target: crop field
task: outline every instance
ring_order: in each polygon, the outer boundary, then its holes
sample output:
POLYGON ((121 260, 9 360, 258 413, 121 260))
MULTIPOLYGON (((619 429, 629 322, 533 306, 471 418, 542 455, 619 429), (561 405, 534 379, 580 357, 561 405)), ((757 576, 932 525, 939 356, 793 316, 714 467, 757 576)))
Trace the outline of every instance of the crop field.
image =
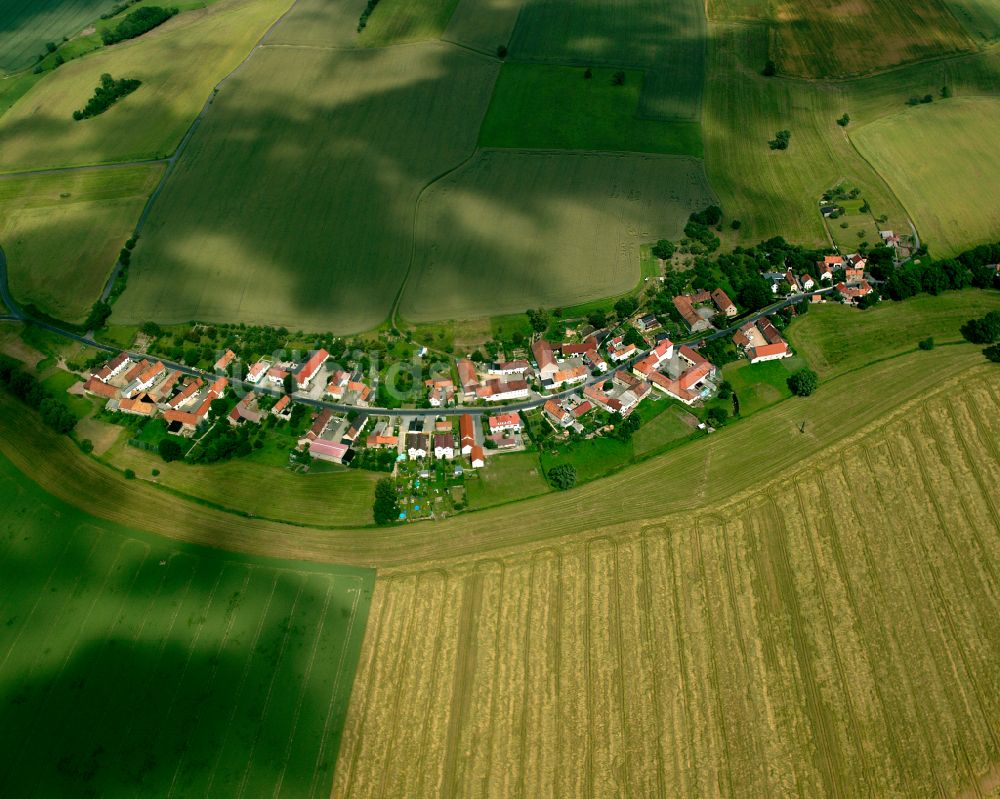
POLYGON ((994 0, 949 0, 948 6, 968 32, 974 39, 983 43, 993 43, 1000 35, 1000 4, 994 0))
POLYGON ((662 4, 653 0, 539 0, 525 5, 519 17, 510 44, 511 58, 515 60, 584 66, 610 66, 648 69, 641 105, 644 117, 698 120, 704 76, 707 33, 703 2, 696 0, 676 0, 670 4, 670 13, 665 13, 662 4))
POLYGON ((869 430, 796 465, 792 470, 726 503, 654 521, 626 524, 495 553, 380 573, 334 784, 334 796, 692 795, 747 796, 929 796, 972 791, 1000 759, 996 616, 1000 609, 1000 515, 995 488, 1000 478, 1000 397, 994 380, 982 375, 934 393, 869 430))
POLYGON ((702 155, 700 126, 695 121, 669 121, 639 117, 639 110, 645 75, 639 70, 627 70, 624 86, 613 86, 612 78, 616 70, 609 68, 593 68, 591 79, 584 78, 586 68, 531 64, 506 63, 501 70, 479 138, 480 146, 489 147, 618 151, 679 154, 698 157, 702 155))
POLYGON ((524 0, 460 0, 443 35, 443 39, 488 52, 495 52, 497 45, 506 45, 509 41, 524 0))
POLYGON ((782 73, 813 78, 841 77, 864 74, 889 67, 926 58, 973 50, 977 45, 952 13, 947 0, 851 0, 847 3, 830 0, 778 0, 773 10, 772 57, 782 73))
POLYGON ((903 303, 885 303, 859 314, 844 305, 827 303, 811 307, 806 315, 797 319, 788 329, 788 337, 794 348, 823 379, 864 367, 874 361, 917 350, 917 342, 932 336, 938 346, 963 341, 958 328, 969 318, 982 316, 990 310, 1000 310, 1000 292, 970 290, 950 291, 937 296, 919 295, 903 303))
POLYGON ((329 52, 311 48, 266 47, 258 51, 215 101, 155 206, 134 255, 129 288, 115 307, 115 321, 127 324, 152 318, 169 323, 193 319, 233 320, 287 325, 292 328, 352 332, 373 327, 386 317, 409 265, 416 201, 422 186, 470 155, 498 66, 476 54, 448 45, 436 43, 384 49, 329 52))
POLYGON ((288 6, 292 0, 221 0, 204 9, 187 12, 140 38, 67 63, 33 87, 0 118, 0 172, 166 157, 171 154, 220 79, 238 65, 269 26, 288 6), (102 73, 142 80, 143 86, 99 116, 78 122, 72 119, 72 111, 83 107, 92 95, 102 73))
POLYGON ((359 46, 357 28, 360 16, 367 4, 367 0, 344 0, 338 3, 327 0, 297 0, 285 18, 270 34, 266 43, 273 45, 291 45, 336 48, 350 48, 359 46))
POLYGON ((439 38, 446 28, 459 0, 381 0, 375 10, 368 19, 366 27, 358 37, 359 42, 366 46, 381 46, 439 38))
POLYGON ((7 257, 10 289, 20 303, 33 304, 45 312, 71 322, 81 321, 100 294, 122 246, 131 234, 140 211, 162 172, 160 165, 0 179, 0 243, 7 257))
POLYGON ((44 53, 46 42, 60 42, 64 36, 71 36, 114 4, 110 0, 0 0, 0 19, 4 20, 0 33, 0 75, 22 69, 34 62, 36 56, 44 53))
POLYGON ((852 133, 852 138, 861 152, 884 176, 913 216, 919 231, 931 244, 933 254, 942 257, 954 254, 976 244, 995 240, 1000 229, 1000 206, 986 200, 979 187, 994 186, 1000 181, 1000 152, 995 148, 981 146, 1000 117, 1000 97, 954 98, 927 106, 921 106, 881 119, 852 133))
POLYGON ((486 150, 468 164, 432 186, 421 199, 417 220, 417 246, 413 269, 402 300, 401 313, 408 321, 470 318, 519 312, 528 307, 569 305, 630 291, 640 280, 639 244, 662 237, 679 238, 688 215, 714 201, 699 160, 673 156, 571 153, 486 150))
POLYGON ((52 498, 0 457, 0 550, 5 571, 0 593, 0 790, 5 796, 112 795, 239 795, 328 796, 374 580, 373 570, 251 558, 173 543, 98 520, 52 498))

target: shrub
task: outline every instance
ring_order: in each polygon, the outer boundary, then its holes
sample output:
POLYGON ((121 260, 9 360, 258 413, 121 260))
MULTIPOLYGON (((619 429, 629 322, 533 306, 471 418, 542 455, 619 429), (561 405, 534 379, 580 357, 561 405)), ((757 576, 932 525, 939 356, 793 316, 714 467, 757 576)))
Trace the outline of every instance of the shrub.
POLYGON ((918 342, 918 346, 920 350, 928 351, 934 349, 935 345, 934 339, 933 337, 929 337, 918 342))
POLYGON ((784 150, 788 149, 791 135, 791 131, 787 130, 778 130, 775 135, 775 138, 769 141, 769 147, 773 150, 784 150))
POLYGON ((719 406, 714 406, 707 411, 706 416, 706 420, 712 427, 719 428, 723 426, 727 423, 729 417, 729 413, 726 408, 719 406))
POLYGON ((182 448, 178 442, 169 438, 163 438, 158 445, 158 451, 162 459, 166 462, 170 462, 180 460, 183 456, 183 452, 182 448))
POLYGON ((577 474, 575 467, 569 464, 564 464, 550 468, 547 476, 551 484, 555 487, 561 490, 567 490, 573 486, 576 482, 577 474))
POLYGON ((92 452, 94 448, 93 442, 89 439, 84 439, 80 441, 80 448, 86 455, 92 452))
POLYGON ((156 477, 160 475, 160 470, 154 467, 151 471, 151 476, 156 477))
POLYGON ((989 361, 1000 363, 1000 344, 995 344, 983 349, 983 353, 989 361))
POLYGON ((99 115, 115 104, 118 100, 135 91, 141 85, 141 81, 134 79, 124 79, 114 80, 109 73, 103 73, 100 79, 100 84, 95 90, 93 97, 89 100, 84 108, 73 112, 72 116, 74 120, 79 121, 99 115))
POLYGON ((775 76, 776 72, 776 66, 774 60, 767 60, 763 69, 762 74, 767 77, 775 76))
POLYGON ((623 70, 618 70, 613 74, 612 81, 612 85, 619 86, 624 85, 626 78, 626 74, 623 70))
POLYGON ((135 38, 162 24, 178 13, 178 8, 166 8, 155 6, 147 6, 130 13, 123 18, 114 28, 108 28, 102 32, 102 40, 105 45, 111 45, 128 39, 135 38))
POLYGON ((850 119, 849 114, 845 113, 837 120, 837 124, 843 127, 845 127, 850 123, 850 119))
POLYGON ((135 479, 135 471, 130 468, 126 468, 124 471, 124 475, 125 479, 130 480, 135 479))
POLYGON ((501 60, 505 59, 508 53, 508 48, 504 45, 499 45, 496 51, 497 57, 501 60))

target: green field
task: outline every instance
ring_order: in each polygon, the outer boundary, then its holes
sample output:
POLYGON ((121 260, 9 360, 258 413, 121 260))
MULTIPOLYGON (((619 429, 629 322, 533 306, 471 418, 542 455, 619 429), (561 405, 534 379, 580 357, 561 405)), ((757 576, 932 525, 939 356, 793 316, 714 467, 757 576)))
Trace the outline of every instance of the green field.
POLYGON ((661 3, 651 0, 540 0, 524 5, 511 38, 510 51, 512 60, 561 64, 642 68, 648 70, 641 99, 641 113, 645 117, 698 120, 705 72, 706 24, 703 3, 698 0, 676 0, 666 14, 661 3))
POLYGON ((625 84, 617 87, 611 83, 616 70, 611 68, 592 69, 592 78, 584 79, 585 68, 516 63, 506 63, 501 71, 479 139, 480 146, 488 147, 646 152, 701 156, 700 126, 694 121, 667 121, 644 118, 639 115, 640 99, 645 78, 641 70, 625 70, 625 84))
POLYGON ((992 137, 1000 115, 1000 98, 961 97, 909 109, 884 118, 853 132, 851 137, 859 150, 883 175, 912 215, 920 233, 929 243, 934 255, 941 257, 955 254, 976 244, 995 241, 1000 231, 1000 206, 995 202, 984 201, 986 193, 1000 182, 1000 150, 982 145, 992 137))
POLYGON ((679 237, 689 214, 713 201, 699 160, 675 156, 486 150, 462 168, 433 185, 421 198, 417 221, 417 250, 400 309, 405 320, 421 322, 439 319, 465 319, 514 313, 538 305, 563 307, 631 291, 640 281, 640 244, 663 237, 679 237))
POLYGON ((949 291, 936 297, 923 294, 900 303, 885 302, 874 308, 860 313, 841 304, 828 303, 811 307, 806 315, 798 318, 788 329, 788 337, 794 348, 823 379, 859 369, 872 362, 917 350, 917 342, 932 336, 938 345, 962 341, 958 328, 970 318, 982 316, 989 310, 1000 310, 1000 292, 969 289, 957 292, 949 291))
POLYGON ((650 418, 643 418, 639 430, 635 432, 632 441, 634 456, 639 457, 692 436, 697 432, 697 419, 677 404, 664 400, 660 400, 653 405, 647 400, 639 409, 640 416, 650 418))
POLYGON ((153 318, 170 324, 194 318, 284 324, 291 328, 352 332, 373 327, 386 318, 409 263, 416 200, 422 186, 470 155, 498 65, 477 55, 442 43, 339 52, 334 59, 324 50, 275 47, 261 48, 218 96, 155 206, 135 253, 129 287, 116 306, 114 320, 127 324, 153 318))
POLYGON ((494 53, 499 45, 508 45, 524 0, 460 0, 443 35, 444 39, 487 52, 494 53))
POLYGON ((366 27, 358 37, 358 42, 366 46, 374 47, 440 38, 460 0, 381 0, 374 11, 368 19, 366 27))
POLYGON ((63 38, 77 34, 84 26, 114 5, 114 0, 0 0, 0 75, 22 69, 33 63, 36 56, 45 52, 45 45, 49 42, 60 43, 63 38))
MULTIPOLYGON (((746 417, 775 403, 792 396, 786 381, 792 372, 806 365, 801 358, 794 358, 752 364, 744 358, 723 367, 723 377, 730 382, 739 400, 740 416, 746 417)), ((731 407, 727 402, 727 408, 731 411, 731 407)))
POLYGON ((162 172, 160 165, 0 179, 0 243, 7 256, 9 282, 12 294, 22 304, 33 304, 46 313, 70 322, 83 321, 93 303, 99 297, 120 249, 131 234, 141 210, 162 172))
POLYGON ((258 559, 178 544, 95 519, 45 493, 0 457, 0 512, 5 520, 0 536, 4 576, 0 591, 0 790, 5 796, 216 795, 328 796, 374 581, 373 570, 258 559))
POLYGON ((475 472, 476 478, 467 477, 465 485, 470 508, 477 509, 484 508, 542 494, 552 490, 543 476, 537 453, 528 452, 491 455, 487 461, 487 466, 475 472))
POLYGON ((145 36, 67 63, 35 85, 0 118, 0 172, 157 158, 171 154, 218 82, 241 62, 271 23, 286 9, 291 0, 221 0, 204 9, 182 14, 145 36), (100 116, 78 122, 71 115, 91 97, 102 73, 142 80, 143 86, 100 116))
POLYGON ((327 0, 298 0, 278 27, 273 30, 268 38, 268 44, 325 47, 350 48, 359 46, 357 28, 359 18, 368 0, 344 0, 338 3, 327 0))

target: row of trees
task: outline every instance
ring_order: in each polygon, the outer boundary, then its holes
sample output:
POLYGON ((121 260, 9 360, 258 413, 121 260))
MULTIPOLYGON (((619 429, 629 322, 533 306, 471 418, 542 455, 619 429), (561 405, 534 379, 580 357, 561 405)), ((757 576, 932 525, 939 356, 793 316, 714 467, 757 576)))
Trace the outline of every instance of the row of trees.
MULTIPOLYGON (((919 262, 910 262, 890 271, 885 267, 886 274, 882 294, 892 300, 903 300, 921 293, 935 295, 947 290, 956 290, 970 287, 979 288, 1000 287, 1000 278, 994 266, 1000 258, 1000 243, 989 245, 984 245, 962 253, 956 258, 936 260, 924 258, 919 262)), ((869 267, 874 277, 880 277, 873 268, 869 267)))
POLYGON ((989 344, 983 350, 983 354, 990 360, 994 362, 1000 362, 1000 311, 990 311, 981 318, 969 320, 959 329, 965 339, 974 344, 989 344))
POLYGON ((137 90, 142 84, 138 79, 113 79, 109 73, 103 73, 100 78, 100 84, 96 88, 94 94, 83 108, 73 112, 72 116, 74 120, 79 121, 99 115, 115 104, 118 100, 137 90))
POLYGON ((7 387, 14 396, 38 410, 44 423, 59 434, 69 434, 77 425, 77 418, 64 403, 57 399, 33 376, 21 370, 17 362, 5 356, 0 356, 0 382, 7 387))
POLYGON ((167 8, 156 6, 146 6, 128 14, 114 27, 104 30, 101 35, 104 44, 109 45, 140 36, 167 21, 179 11, 176 7, 167 8))

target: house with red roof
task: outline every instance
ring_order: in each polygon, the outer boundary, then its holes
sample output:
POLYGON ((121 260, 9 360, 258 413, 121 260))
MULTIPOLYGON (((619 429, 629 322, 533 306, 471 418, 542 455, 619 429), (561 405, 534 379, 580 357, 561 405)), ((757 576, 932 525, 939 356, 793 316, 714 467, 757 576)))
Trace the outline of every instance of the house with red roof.
POLYGON ((471 414, 463 414, 460 418, 459 422, 460 440, 461 454, 468 455, 476 444, 475 435, 475 420, 471 414))
POLYGON ((470 399, 474 398, 476 394, 476 390, 479 386, 479 380, 474 362, 467 358, 462 358, 457 360, 456 365, 460 384, 462 388, 464 399, 470 399))
POLYGON ((194 378, 189 380, 178 393, 171 398, 167 403, 168 407, 172 409, 180 409, 197 401, 198 397, 197 394, 203 383, 202 378, 194 378))
POLYGON ((108 399, 117 399, 120 395, 119 390, 115 387, 108 384, 100 379, 96 375, 92 375, 84 384, 84 390, 88 393, 108 399))
POLYGON ((526 360, 520 359, 516 360, 499 362, 493 362, 488 369, 489 374, 502 375, 523 374, 532 369, 531 364, 526 360))
POLYGON ((538 370, 539 378, 544 380, 553 376, 559 369, 555 356, 553 347, 549 342, 543 339, 538 339, 532 343, 531 347, 532 353, 538 366, 538 370))
POLYGON ((561 404, 554 400, 547 400, 543 407, 543 411, 548 418, 554 423, 562 427, 566 427, 573 423, 573 416, 570 412, 563 408, 561 404))
POLYGON ((330 356, 326 350, 321 348, 314 353, 295 375, 295 379, 297 386, 301 389, 307 388, 312 380, 318 373, 320 369, 330 356))
POLYGON ((255 384, 259 383, 271 367, 271 362, 262 359, 253 364, 248 371, 246 381, 255 384))
POLYGON ((479 445, 474 445, 469 453, 471 465, 473 469, 483 468, 485 465, 485 455, 484 448, 479 445))
POLYGON ((455 447, 454 436, 450 433, 440 434, 435 435, 433 440, 434 448, 434 458, 439 459, 452 460, 455 456, 455 447))
POLYGON ((217 371, 225 371, 236 358, 236 353, 228 349, 215 363, 213 368, 217 371))
POLYGON ((521 427, 521 420, 519 414, 512 412, 490 416, 488 421, 491 433, 499 433, 507 431, 520 431, 521 427))
POLYGON ((344 463, 350 453, 350 449, 349 445, 339 442, 335 442, 322 439, 319 439, 308 442, 308 453, 315 459, 338 463, 344 463))
POLYGON ((499 378, 486 380, 485 385, 478 387, 476 391, 476 397, 489 402, 503 401, 515 399, 523 399, 529 397, 529 387, 526 381, 517 379, 505 381, 499 378))
POLYGON ((291 417, 292 406, 291 397, 287 395, 282 395, 275 404, 270 411, 272 415, 281 419, 287 419, 291 417))
POLYGON ((131 362, 130 356, 125 352, 121 352, 114 358, 108 361, 98 370, 92 373, 92 377, 96 378, 100 381, 106 383, 112 378, 125 371, 131 362))
POLYGON ((733 303, 724 290, 720 288, 716 288, 711 294, 712 299, 720 312, 724 314, 728 319, 736 316, 738 312, 737 306, 733 303))

